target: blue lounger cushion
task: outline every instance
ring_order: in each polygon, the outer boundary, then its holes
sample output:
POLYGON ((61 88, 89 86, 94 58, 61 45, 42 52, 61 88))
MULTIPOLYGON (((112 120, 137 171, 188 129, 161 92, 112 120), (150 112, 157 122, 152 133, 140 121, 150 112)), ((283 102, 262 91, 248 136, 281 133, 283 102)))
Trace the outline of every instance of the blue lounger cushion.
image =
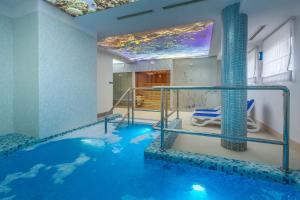
POLYGON ((249 110, 254 104, 254 99, 251 99, 247 101, 247 110, 249 110))
MULTIPOLYGON (((202 127, 207 125, 210 124, 219 124, 221 123, 221 119, 222 113, 219 113, 220 110, 216 110, 219 108, 214 108, 216 109, 197 109, 196 108, 195 113, 192 114, 192 119, 191 123, 196 126, 202 127), (194 122, 193 119, 196 119, 194 122)), ((249 99, 247 102, 247 115, 248 113, 247 122, 247 131, 251 133, 257 132, 260 130, 260 126, 251 118, 250 113, 251 111, 254 107, 255 100, 253 99, 249 99)))
POLYGON ((215 112, 219 111, 219 109, 195 109, 196 112, 215 112))
MULTIPOLYGON (((196 114, 197 113, 206 112, 216 113, 216 112, 220 111, 221 107, 220 109, 216 109, 212 108, 213 109, 195 109, 196 114)), ((249 99, 247 102, 247 111, 249 111, 254 104, 254 99, 249 99)))
POLYGON ((196 117, 216 117, 221 116, 221 114, 209 113, 194 113, 193 116, 196 117))

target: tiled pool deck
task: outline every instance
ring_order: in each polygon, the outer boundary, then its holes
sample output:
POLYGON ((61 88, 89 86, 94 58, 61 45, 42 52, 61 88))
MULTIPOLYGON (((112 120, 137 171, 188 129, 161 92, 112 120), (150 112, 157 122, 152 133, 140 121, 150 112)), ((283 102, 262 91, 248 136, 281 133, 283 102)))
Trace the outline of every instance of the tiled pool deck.
POLYGON ((294 185, 300 189, 300 170, 293 170, 288 173, 281 171, 278 167, 270 165, 259 164, 251 162, 225 158, 216 156, 212 156, 175 150, 170 148, 172 145, 172 141, 174 141, 174 133, 165 133, 165 139, 166 147, 165 151, 160 151, 160 136, 145 150, 145 158, 150 159, 163 160, 175 163, 187 164, 207 169, 221 171, 227 174, 246 176, 250 178, 257 179, 267 180, 281 183, 294 185))

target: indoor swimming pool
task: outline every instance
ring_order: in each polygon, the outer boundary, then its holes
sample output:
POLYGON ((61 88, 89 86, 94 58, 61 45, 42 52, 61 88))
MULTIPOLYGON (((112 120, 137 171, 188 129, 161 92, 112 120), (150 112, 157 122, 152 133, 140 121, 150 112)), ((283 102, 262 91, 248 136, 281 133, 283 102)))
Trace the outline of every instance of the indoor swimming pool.
POLYGON ((219 172, 207 170, 185 165, 167 163, 162 161, 144 160, 144 149, 160 134, 148 125, 137 125, 126 127, 122 127, 108 134, 104 134, 103 123, 97 125, 73 132, 46 142, 38 144, 0 158, 0 199, 41 200, 95 199, 116 200, 161 200, 176 199, 180 200, 197 199, 207 199, 216 200, 220 199, 269 200, 295 200, 300 199, 300 191, 291 186, 271 182, 248 179, 244 177, 229 175, 219 172))

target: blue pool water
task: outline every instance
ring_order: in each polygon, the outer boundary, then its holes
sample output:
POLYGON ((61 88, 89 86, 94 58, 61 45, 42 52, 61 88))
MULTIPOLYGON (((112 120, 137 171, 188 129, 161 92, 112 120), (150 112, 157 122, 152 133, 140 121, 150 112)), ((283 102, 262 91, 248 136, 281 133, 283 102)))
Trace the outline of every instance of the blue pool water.
POLYGON ((230 199, 257 200, 293 200, 300 199, 299 191, 290 186, 267 182, 248 179, 244 177, 226 175, 220 172, 206 170, 184 165, 178 165, 157 161, 144 160, 143 151, 154 139, 159 134, 146 125, 138 125, 122 128, 106 136, 103 133, 103 125, 99 125, 71 134, 66 137, 17 152, 5 157, 0 157, 0 199, 41 200, 95 199, 99 200, 156 200, 163 199, 182 200, 197 199, 225 200, 230 199))

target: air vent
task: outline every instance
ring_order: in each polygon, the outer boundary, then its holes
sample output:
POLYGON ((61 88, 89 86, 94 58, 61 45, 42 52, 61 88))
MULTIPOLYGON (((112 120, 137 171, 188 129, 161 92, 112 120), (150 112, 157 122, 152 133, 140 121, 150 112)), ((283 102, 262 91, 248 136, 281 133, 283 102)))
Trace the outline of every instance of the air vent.
POLYGON ((169 5, 162 7, 164 10, 172 9, 175 8, 188 5, 191 4, 197 3, 200 2, 207 1, 205 0, 189 0, 191 1, 187 1, 179 3, 169 5))
POLYGON ((254 34, 253 33, 249 40, 250 41, 254 40, 257 35, 267 26, 265 25, 261 25, 254 34))
POLYGON ((119 20, 130 18, 139 16, 144 15, 151 13, 153 13, 153 10, 147 10, 145 11, 139 12, 130 14, 128 15, 117 17, 118 21, 119 20))

